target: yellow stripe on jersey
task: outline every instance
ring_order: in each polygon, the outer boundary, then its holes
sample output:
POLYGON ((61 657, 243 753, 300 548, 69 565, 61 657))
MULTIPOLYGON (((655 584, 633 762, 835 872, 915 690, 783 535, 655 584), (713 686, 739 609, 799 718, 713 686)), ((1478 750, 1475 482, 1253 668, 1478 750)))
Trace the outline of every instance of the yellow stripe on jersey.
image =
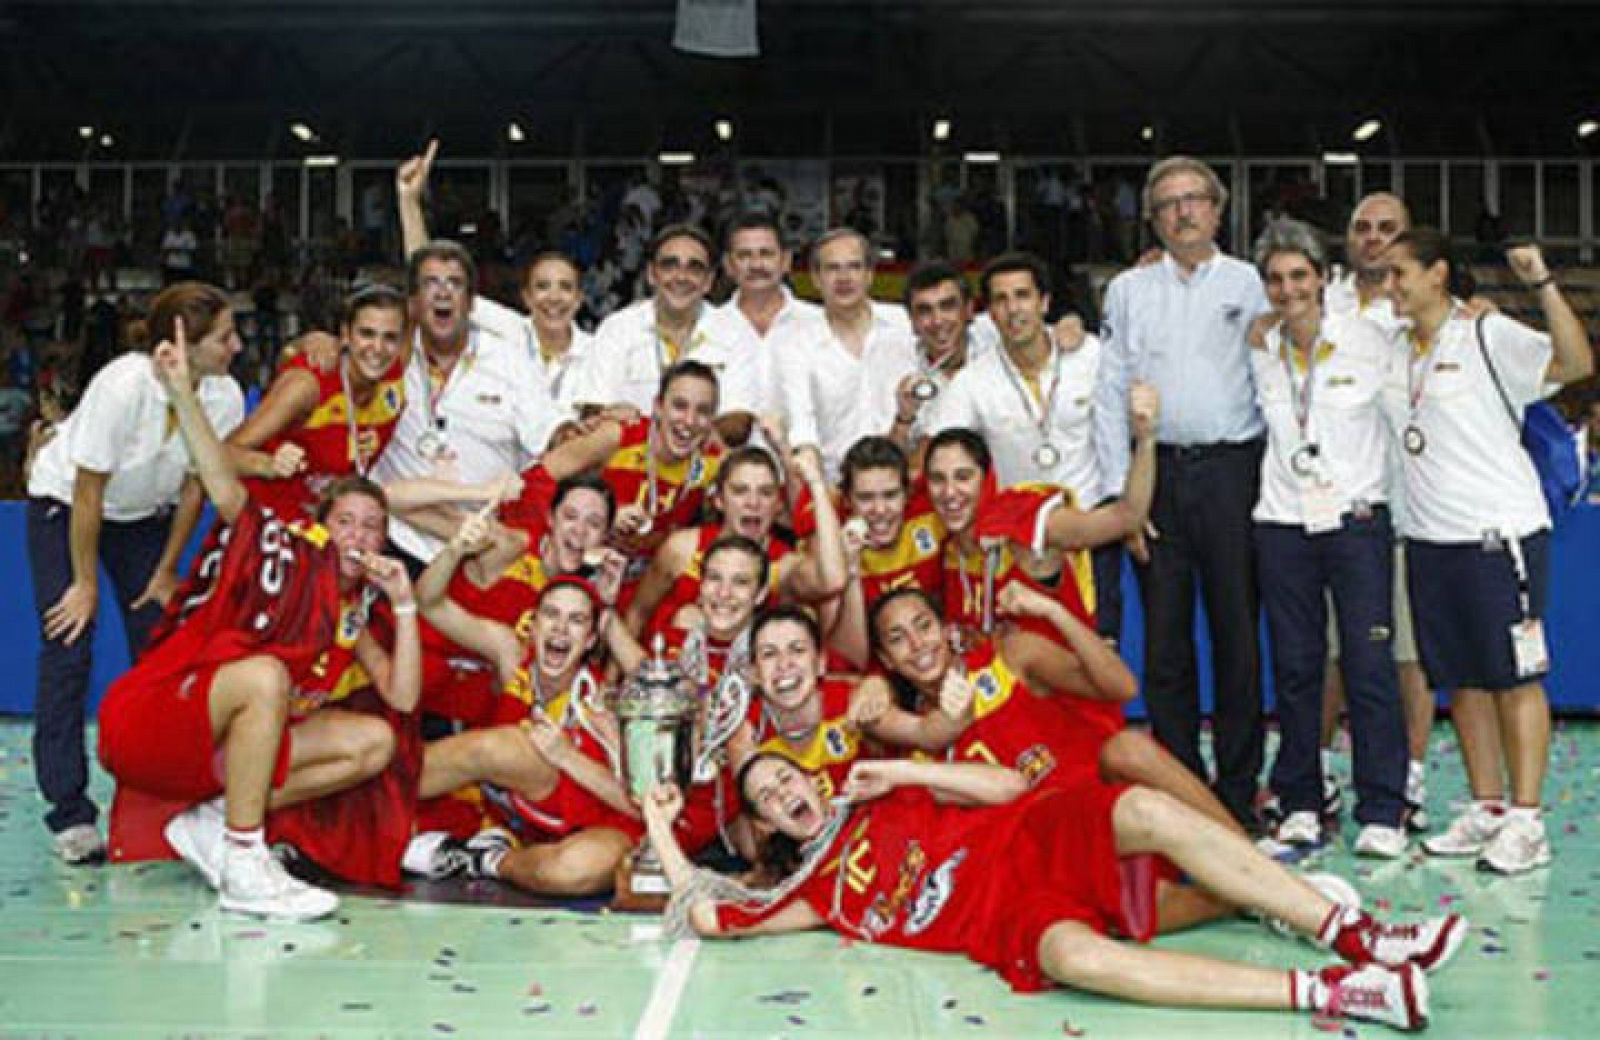
POLYGON ((924 513, 909 520, 903 525, 901 533, 892 546, 886 549, 864 548, 860 555, 862 573, 870 575, 880 575, 909 569, 934 556, 939 550, 945 535, 944 524, 934 513, 924 513))
POLYGON ((857 757, 860 741, 859 733, 842 719, 823 721, 804 748, 796 748, 776 734, 762 743, 757 750, 781 755, 808 772, 817 772, 830 765, 851 761, 857 757))
POLYGON ((997 653, 986 666, 981 668, 969 670, 967 677, 974 691, 973 709, 975 718, 983 718, 997 711, 1007 703, 1017 688, 1018 679, 997 653))

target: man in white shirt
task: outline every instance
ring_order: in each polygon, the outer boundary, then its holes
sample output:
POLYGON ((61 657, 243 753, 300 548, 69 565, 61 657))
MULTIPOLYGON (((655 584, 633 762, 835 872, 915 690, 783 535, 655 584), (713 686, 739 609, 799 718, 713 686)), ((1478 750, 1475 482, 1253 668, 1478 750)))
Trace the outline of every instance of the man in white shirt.
POLYGON ((887 431, 895 420, 896 390, 904 378, 917 370, 916 346, 903 307, 874 303, 869 294, 875 264, 872 246, 865 236, 851 228, 836 228, 821 235, 812 248, 812 270, 823 297, 823 320, 785 330, 772 340, 773 363, 791 445, 817 451, 831 480, 837 480, 843 455, 858 438, 887 431))
MULTIPOLYGON (((1388 266, 1383 255, 1396 236, 1412 227, 1409 211, 1402 199, 1388 192, 1374 192, 1361 199, 1350 216, 1345 241, 1346 268, 1325 289, 1325 307, 1329 315, 1358 314, 1377 325, 1393 341, 1406 322, 1397 316, 1385 288, 1388 266)), ((1404 586, 1404 538, 1395 539, 1394 650, 1407 731, 1409 758, 1406 786, 1407 822, 1412 831, 1427 828, 1425 757, 1435 715, 1435 696, 1419 663, 1408 596, 1404 586)), ((1331 741, 1345 699, 1340 669, 1330 666, 1325 693, 1325 744, 1331 741)), ((1398 463, 1391 444, 1389 499, 1396 531, 1403 534, 1406 527, 1403 490, 1398 475, 1398 463)), ((1328 792, 1338 801, 1338 787, 1328 783, 1328 792)), ((1326 785, 1330 776, 1326 760, 1322 770, 1326 785)), ((1338 645, 1334 640, 1330 645, 1336 658, 1338 645)))
POLYGON ((743 443, 754 419, 766 406, 766 370, 756 341, 747 340, 723 312, 705 301, 712 284, 715 260, 713 242, 702 229, 682 223, 664 227, 650 244, 647 277, 653 295, 611 314, 598 328, 588 358, 574 374, 573 403, 587 410, 622 404, 648 414, 658 393, 662 374, 678 360, 695 360, 708 366, 718 375, 720 415, 734 417, 718 423, 718 430, 726 443, 743 443))
POLYGON ((1144 210, 1164 248, 1160 261, 1124 271, 1108 287, 1101 333, 1104 349, 1095 406, 1096 447, 1103 481, 1120 488, 1128 468, 1127 386, 1136 379, 1153 383, 1161 397, 1157 484, 1151 522, 1160 536, 1148 542, 1149 563, 1138 568, 1146 625, 1145 695, 1156 737, 1199 776, 1209 775, 1199 751, 1201 704, 1193 631, 1196 584, 1204 598, 1213 651, 1216 793, 1241 824, 1255 825, 1254 800, 1263 760, 1257 597, 1251 515, 1258 493, 1264 429, 1252 384, 1247 333, 1253 320, 1269 308, 1255 268, 1220 252, 1215 240, 1228 195, 1215 170, 1181 155, 1154 164, 1145 183, 1144 210))
MULTIPOLYGON (((1050 305, 1048 271, 1042 259, 1027 253, 1008 253, 996 258, 985 268, 981 282, 1001 345, 965 366, 940 396, 929 424, 932 433, 955 427, 970 428, 984 437, 993 454, 995 470, 1001 486, 1040 482, 1068 489, 1077 508, 1089 510, 1113 493, 1103 484, 1094 445, 1094 398, 1102 349, 1099 339, 1091 335, 1067 343, 1056 337, 1044 322, 1050 305)), ((1116 544, 1095 548, 1096 615, 1100 633, 1114 640, 1120 635, 1121 548, 1116 544)))
POLYGON ((738 217, 725 234, 723 265, 725 273, 737 288, 722 310, 735 326, 759 342, 766 342, 781 329, 798 322, 820 319, 822 312, 817 305, 797 298, 785 283, 792 270, 793 252, 784 244, 781 230, 775 220, 765 213, 753 213, 738 217))

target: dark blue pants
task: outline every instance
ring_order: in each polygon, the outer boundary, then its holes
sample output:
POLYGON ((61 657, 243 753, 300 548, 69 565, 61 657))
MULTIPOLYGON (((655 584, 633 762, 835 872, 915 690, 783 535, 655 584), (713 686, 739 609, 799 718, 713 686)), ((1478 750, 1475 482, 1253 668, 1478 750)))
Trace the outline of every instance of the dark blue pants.
POLYGON ((1096 626, 1098 634, 1114 644, 1120 644, 1122 625, 1122 585, 1123 563, 1125 552, 1121 542, 1114 542, 1092 549, 1092 565, 1096 596, 1096 626))
POLYGON ((1308 537, 1301 526, 1258 524, 1255 531, 1262 600, 1267 618, 1281 739, 1270 781, 1286 812, 1320 810, 1322 795, 1320 740, 1324 672, 1327 664, 1327 593, 1332 593, 1340 643, 1340 663, 1347 693, 1357 803, 1354 815, 1359 822, 1398 826, 1402 819, 1408 753, 1392 647, 1393 535, 1387 510, 1379 506, 1367 518, 1346 517, 1341 530, 1308 537))
MULTIPOLYGON (((71 509, 54 499, 29 499, 27 514, 27 542, 35 601, 40 623, 33 744, 36 777, 41 793, 52 806, 44 818, 52 833, 97 820, 98 810, 87 794, 88 773, 84 742, 85 713, 89 692, 94 625, 88 626, 71 646, 43 637, 43 616, 71 584, 70 533, 71 509)), ((130 605, 144 590, 163 550, 171 524, 171 512, 127 524, 103 520, 99 546, 99 562, 109 577, 121 612, 131 659, 138 654, 161 613, 160 605, 148 604, 134 612, 130 605)), ((100 581, 102 600, 107 583, 100 581)))
POLYGON ((1258 496, 1263 440, 1185 448, 1161 445, 1152 518, 1161 535, 1150 543, 1150 563, 1136 568, 1146 620, 1145 698, 1155 737, 1199 778, 1209 775, 1198 750, 1202 717, 1194 635, 1194 609, 1197 578, 1208 621, 1213 653, 1215 792, 1233 816, 1249 827, 1255 822, 1254 801, 1263 760, 1259 642, 1259 605, 1254 562, 1251 513, 1258 496))

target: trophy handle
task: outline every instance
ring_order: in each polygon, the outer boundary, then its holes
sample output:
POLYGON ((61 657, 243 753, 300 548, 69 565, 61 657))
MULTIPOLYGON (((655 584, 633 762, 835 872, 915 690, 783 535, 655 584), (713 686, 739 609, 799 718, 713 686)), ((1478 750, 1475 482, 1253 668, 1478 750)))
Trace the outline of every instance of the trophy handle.
POLYGON ((717 756, 748 715, 751 693, 749 684, 742 674, 740 662, 730 660, 728 668, 708 699, 705 708, 705 715, 695 760, 693 774, 695 782, 707 782, 714 776, 717 756))
POLYGON ((587 670, 580 670, 573 683, 571 700, 580 725, 606 752, 614 772, 621 773, 621 750, 616 739, 610 734, 600 720, 609 713, 604 701, 603 691, 587 670))
POLYGON ((697 626, 688 631, 676 657, 676 663, 681 673, 688 678, 698 687, 704 687, 708 677, 708 657, 706 650, 704 630, 697 626))
POLYGON ((995 626, 995 587, 996 575, 1001 562, 1001 546, 992 546, 984 549, 983 557, 981 630, 985 636, 993 635, 995 626))

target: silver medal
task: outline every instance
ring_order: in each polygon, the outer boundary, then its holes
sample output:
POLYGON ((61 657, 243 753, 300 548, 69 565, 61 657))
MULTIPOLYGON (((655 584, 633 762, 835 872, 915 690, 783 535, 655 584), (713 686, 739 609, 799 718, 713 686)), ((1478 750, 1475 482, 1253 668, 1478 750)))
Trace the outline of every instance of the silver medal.
POLYGON ((1424 451, 1427 443, 1425 434, 1419 426, 1412 424, 1405 427, 1402 437, 1402 443, 1405 450, 1413 456, 1420 456, 1424 451))
POLYGON ((1314 474, 1316 461, 1320 454, 1318 444, 1304 444, 1291 455, 1290 466, 1293 472, 1299 477, 1308 478, 1314 474))
POLYGON ((1035 464, 1042 469, 1049 470, 1057 466, 1061 459, 1060 451, 1050 442, 1040 443, 1033 453, 1032 458, 1035 464))
POLYGON ((417 450, 427 461, 437 461, 442 457, 446 449, 445 441, 438 433, 432 430, 427 430, 420 435, 417 441, 417 450))
POLYGON ((936 381, 929 377, 925 376, 918 379, 912 386, 912 396, 919 401, 926 402, 930 401, 938 396, 940 389, 936 381))

